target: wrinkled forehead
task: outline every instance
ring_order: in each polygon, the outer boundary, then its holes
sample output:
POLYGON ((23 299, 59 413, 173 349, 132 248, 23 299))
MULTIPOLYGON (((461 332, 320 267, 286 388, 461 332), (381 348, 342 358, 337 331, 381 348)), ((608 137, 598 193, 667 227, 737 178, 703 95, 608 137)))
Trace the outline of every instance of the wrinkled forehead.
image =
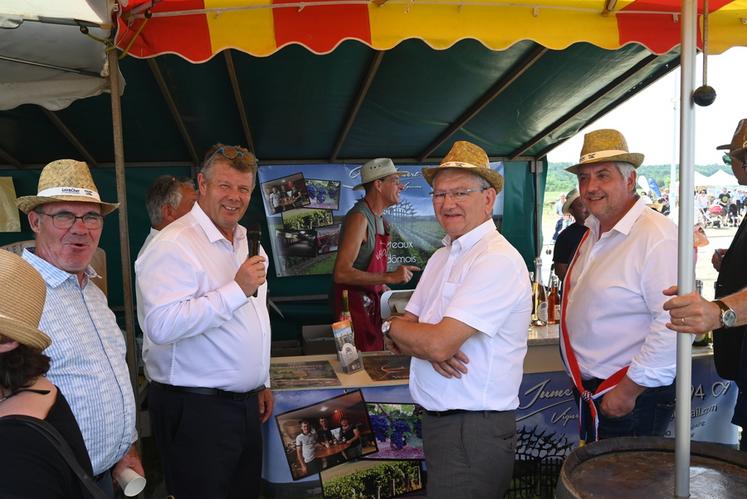
POLYGON ((47 203, 39 207, 46 213, 57 213, 65 211, 73 213, 78 215, 93 212, 101 214, 101 205, 97 203, 64 201, 47 203))
POLYGON ((481 177, 476 174, 464 169, 446 168, 437 172, 433 180, 433 185, 434 189, 444 185, 455 186, 468 186, 479 185, 481 177))

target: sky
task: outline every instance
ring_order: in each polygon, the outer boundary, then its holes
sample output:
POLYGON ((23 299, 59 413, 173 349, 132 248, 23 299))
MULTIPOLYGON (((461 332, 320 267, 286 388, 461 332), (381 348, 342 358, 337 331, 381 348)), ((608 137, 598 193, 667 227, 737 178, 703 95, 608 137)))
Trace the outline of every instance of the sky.
MULTIPOLYGON (((679 140, 679 97, 680 73, 679 68, 656 82, 549 153, 548 158, 550 162, 577 162, 583 143, 583 135, 587 132, 604 128, 615 128, 624 134, 631 152, 639 152, 645 154, 644 165, 671 164, 675 152, 675 164, 679 154, 677 145, 679 140)), ((722 152, 715 150, 716 146, 730 142, 738 121, 747 117, 747 47, 735 47, 722 54, 708 57, 708 85, 716 89, 717 97, 714 103, 708 107, 695 106, 695 165, 722 164, 722 152)), ((696 65, 696 88, 702 84, 702 56, 698 55, 696 65)))

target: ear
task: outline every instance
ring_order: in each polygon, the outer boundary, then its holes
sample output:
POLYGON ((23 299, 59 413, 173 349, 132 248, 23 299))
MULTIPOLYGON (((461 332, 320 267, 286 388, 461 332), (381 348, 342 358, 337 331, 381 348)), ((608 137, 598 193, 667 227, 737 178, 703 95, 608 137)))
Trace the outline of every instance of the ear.
POLYGON ((206 191, 207 185, 207 180, 205 176, 201 171, 197 176, 198 186, 199 191, 200 195, 204 195, 206 191))
POLYGON ((627 182, 627 186, 629 191, 635 193, 637 184, 637 171, 634 169, 631 174, 630 177, 627 182))
POLYGON ((6 342, 0 343, 0 353, 5 353, 13 350, 19 346, 18 342, 14 340, 11 340, 6 342))
POLYGON ((40 222, 40 218, 41 218, 39 214, 32 210, 27 214, 28 221, 31 228, 34 233, 40 233, 40 228, 39 226, 40 222))
POLYGON ((161 212, 162 220, 164 223, 165 221, 167 226, 169 223, 173 222, 173 215, 174 209, 168 204, 164 204, 161 208, 161 212))

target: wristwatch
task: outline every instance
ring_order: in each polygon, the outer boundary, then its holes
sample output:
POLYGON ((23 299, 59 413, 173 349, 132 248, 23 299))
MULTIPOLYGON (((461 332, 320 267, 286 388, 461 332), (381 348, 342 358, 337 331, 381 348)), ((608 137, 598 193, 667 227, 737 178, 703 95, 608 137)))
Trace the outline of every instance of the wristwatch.
POLYGON ((388 334, 391 326, 391 322, 390 320, 386 320, 382 323, 381 330, 383 336, 388 337, 388 334))
POLYGON ((721 300, 714 300, 713 304, 714 303, 718 305, 721 310, 721 327, 728 328, 734 327, 736 323, 736 312, 721 300))

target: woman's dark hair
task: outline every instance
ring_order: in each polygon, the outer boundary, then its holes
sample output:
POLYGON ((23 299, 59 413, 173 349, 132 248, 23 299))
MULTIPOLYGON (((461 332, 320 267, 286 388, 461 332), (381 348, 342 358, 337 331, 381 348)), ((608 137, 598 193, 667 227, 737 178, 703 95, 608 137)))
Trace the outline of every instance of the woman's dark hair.
POLYGON ((7 392, 13 393, 19 389, 30 386, 38 377, 44 374, 49 370, 50 364, 50 358, 42 353, 37 349, 24 345, 19 344, 17 348, 0 354, 0 386, 7 392))

